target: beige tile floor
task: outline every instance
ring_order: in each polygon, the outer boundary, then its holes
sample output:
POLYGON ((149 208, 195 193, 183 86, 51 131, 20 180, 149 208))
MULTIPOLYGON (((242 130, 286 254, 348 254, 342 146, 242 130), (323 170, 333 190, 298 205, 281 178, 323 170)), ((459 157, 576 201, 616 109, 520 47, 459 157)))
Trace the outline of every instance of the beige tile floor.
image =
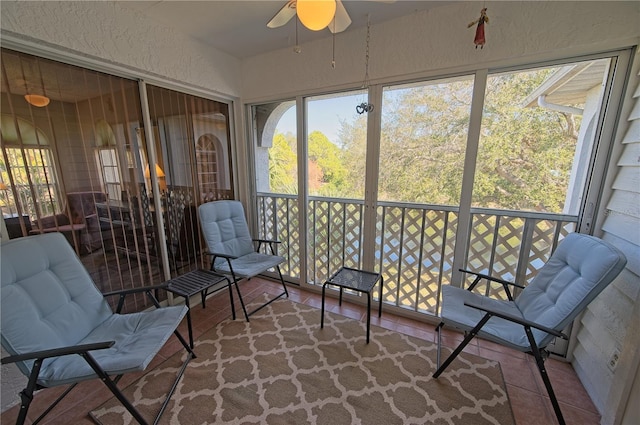
MULTIPOLYGON (((517 425, 557 424, 552 407, 532 356, 508 349, 487 341, 474 338, 465 351, 500 362, 517 425)), ((546 365, 567 424, 595 425, 600 423, 600 416, 570 364, 549 358, 546 365)), ((86 413, 112 396, 105 386, 94 380, 81 384, 40 423, 45 424, 94 424, 86 413)), ((205 310, 199 304, 192 308, 194 338, 231 315, 228 294, 224 291, 208 298, 205 310)), ((383 311, 382 319, 372 314, 372 324, 431 341, 436 341, 434 326, 383 311)), ((240 285, 245 302, 265 292, 276 293, 281 291, 281 285, 262 279, 254 279, 240 285)), ((366 320, 366 307, 346 302, 339 306, 337 299, 327 298, 327 310, 360 320, 366 320)), ((29 411, 28 424, 62 391, 58 389, 46 389, 37 394, 29 411)), ((288 287, 291 300, 320 308, 322 296, 296 287, 288 287)), ((177 340, 172 337, 149 367, 155 367, 182 347, 177 340)), ((19 406, 15 406, 0 414, 0 424, 10 424, 15 422, 19 406)), ((445 330, 442 343, 454 347, 462 338, 461 334, 445 330)), ((141 374, 129 374, 120 381, 120 388, 138 378, 141 374)), ((185 321, 181 326, 182 334, 187 335, 185 321)), ((241 312, 238 304, 236 311, 241 312)))

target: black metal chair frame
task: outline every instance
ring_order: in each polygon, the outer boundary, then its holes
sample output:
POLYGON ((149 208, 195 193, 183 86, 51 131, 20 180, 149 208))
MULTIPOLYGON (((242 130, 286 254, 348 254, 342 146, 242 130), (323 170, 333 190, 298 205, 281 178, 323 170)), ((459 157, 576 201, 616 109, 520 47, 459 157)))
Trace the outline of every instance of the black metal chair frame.
MULTIPOLYGON (((111 392, 122 404, 138 423, 146 425, 147 421, 142 417, 140 413, 124 395, 117 385, 123 374, 111 378, 102 368, 91 355, 91 351, 109 348, 114 345, 115 341, 106 341, 97 343, 79 345, 8 356, 1 359, 1 365, 30 360, 35 360, 25 389, 20 392, 21 405, 16 424, 21 425, 25 422, 30 405, 34 397, 34 392, 41 389, 48 388, 37 384, 39 374, 43 361, 49 358, 71 355, 79 355, 84 358, 102 382, 108 387, 111 392)), ((176 329, 174 333, 188 353, 186 358, 153 423, 154 425, 158 423, 168 404, 188 364, 196 355, 182 335, 176 329)), ((164 289, 167 285, 157 285, 141 288, 136 288, 110 292, 103 294, 105 297, 118 295, 119 299, 115 313, 119 314, 122 310, 126 295, 144 292, 150 299, 156 308, 161 308, 157 299, 151 291, 155 293, 160 289, 164 289)), ((77 384, 73 382, 33 423, 34 425, 38 423, 66 397, 77 384)))
MULTIPOLYGON (((524 319, 489 310, 485 307, 472 302, 465 302, 464 305, 486 312, 484 316, 473 329, 465 333, 465 338, 444 362, 441 366, 440 364, 441 344, 441 332, 445 322, 440 322, 436 328, 438 337, 437 360, 438 369, 432 376, 437 379, 451 363, 463 350, 468 344, 480 331, 490 318, 494 316, 504 319, 523 326, 526 335, 532 351, 526 353, 534 356, 539 371, 542 379, 550 398, 556 416, 560 425, 566 425, 563 416, 548 375, 544 362, 549 356, 549 352, 544 348, 540 348, 536 343, 532 332, 532 328, 540 330, 568 341, 569 337, 565 334, 524 319)), ((478 284, 483 279, 501 284, 506 293, 508 300, 513 302, 513 297, 509 287, 512 286, 516 288, 524 289, 524 286, 487 275, 470 271, 463 269, 458 269, 463 272, 477 276, 467 290, 472 291, 478 284)))
MULTIPOLYGON (((231 259, 232 260, 239 258, 235 256, 222 253, 216 253, 205 251, 206 255, 212 256, 210 270, 217 273, 223 273, 225 272, 216 270, 215 265, 215 261, 218 257, 226 260, 228 264, 239 299, 247 322, 250 322, 249 317, 255 313, 283 296, 289 297, 288 291, 281 272, 279 265, 276 266, 280 281, 283 287, 283 292, 248 313, 247 312, 239 287, 239 282, 245 279, 250 280, 251 277, 243 278, 238 278, 234 272, 231 259)), ((277 244, 282 242, 276 240, 260 239, 252 239, 254 243, 258 242, 256 250, 258 253, 263 243, 268 245, 272 255, 276 255, 275 249, 273 244, 277 244)), ((233 299, 232 301, 232 309, 233 307, 233 299)))

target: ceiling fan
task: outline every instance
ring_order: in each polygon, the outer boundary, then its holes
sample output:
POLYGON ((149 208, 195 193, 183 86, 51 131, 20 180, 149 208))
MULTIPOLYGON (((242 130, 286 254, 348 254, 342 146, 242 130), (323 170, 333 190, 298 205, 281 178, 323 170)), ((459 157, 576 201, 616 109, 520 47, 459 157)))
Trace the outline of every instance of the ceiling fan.
POLYGON ((312 30, 320 30, 326 27, 333 33, 338 33, 344 31, 352 22, 341 0, 329 1, 297 0, 289 0, 266 25, 270 28, 275 28, 283 26, 298 14, 298 17, 303 25, 312 30), (308 22, 307 15, 313 20, 323 16, 327 19, 319 19, 319 23, 313 22, 308 22), (313 8, 313 10, 309 10, 305 14, 306 8, 313 8))

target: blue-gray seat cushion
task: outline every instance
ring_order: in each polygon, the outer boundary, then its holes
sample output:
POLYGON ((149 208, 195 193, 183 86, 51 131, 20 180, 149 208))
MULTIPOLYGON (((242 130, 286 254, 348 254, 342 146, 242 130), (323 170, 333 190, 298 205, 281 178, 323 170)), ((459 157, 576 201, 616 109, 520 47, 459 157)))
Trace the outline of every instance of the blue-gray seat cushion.
MULTIPOLYGON (((447 326, 452 326, 467 331, 473 329, 487 312, 466 306, 463 304, 470 301, 492 310, 508 313, 517 317, 523 317, 514 302, 496 300, 469 291, 461 288, 445 285, 442 289, 442 319, 447 326)), ((504 319, 493 317, 483 326, 478 335, 485 338, 521 351, 528 351, 529 344, 522 327, 504 319)))
MULTIPOLYGON (((131 372, 144 370, 173 333, 188 310, 185 306, 174 306, 130 314, 113 314, 92 331, 89 335, 77 342, 78 345, 105 341, 115 341, 114 345, 108 349, 92 351, 91 354, 102 368, 110 375, 118 375, 131 372)), ((59 357, 44 362, 39 377, 39 381, 42 385, 50 387, 95 378, 95 374, 86 361, 77 355, 59 357)))
MULTIPOLYGON (((513 302, 489 299, 459 288, 447 286, 443 287, 443 296, 442 317, 444 321, 464 330, 471 330, 485 313, 479 310, 465 306, 463 302, 471 300, 477 303, 481 303, 497 311, 504 311, 516 316, 558 331, 565 329, 586 306, 615 278, 626 265, 626 258, 618 249, 599 239, 585 234, 571 233, 558 246, 551 257, 531 282, 513 302)), ((478 335, 523 351, 528 351, 530 347, 522 326, 493 316, 485 325, 478 335)), ((537 346, 543 347, 553 340, 553 336, 543 331, 532 329, 537 346)))
MULTIPOLYGON (((114 314, 62 233, 51 233, 41 235, 15 239, 3 243, 0 250, 1 302, 1 338, 3 347, 12 355, 95 342, 116 341, 115 345, 109 349, 91 352, 108 374, 118 374, 135 370, 143 370, 174 331, 186 313, 186 307, 170 307, 127 315, 114 314)), ((96 377, 84 359, 77 354, 43 361, 39 382, 42 386, 54 386, 96 377)), ((33 361, 17 362, 17 366, 25 375, 29 374, 33 361)))
MULTIPOLYGON (((231 261, 234 273, 239 277, 244 278, 255 276, 260 273, 263 273, 264 271, 277 266, 284 261, 283 257, 252 252, 236 259, 231 261)), ((219 272, 228 274, 230 273, 229 264, 225 261, 220 261, 216 263, 216 270, 219 272)))

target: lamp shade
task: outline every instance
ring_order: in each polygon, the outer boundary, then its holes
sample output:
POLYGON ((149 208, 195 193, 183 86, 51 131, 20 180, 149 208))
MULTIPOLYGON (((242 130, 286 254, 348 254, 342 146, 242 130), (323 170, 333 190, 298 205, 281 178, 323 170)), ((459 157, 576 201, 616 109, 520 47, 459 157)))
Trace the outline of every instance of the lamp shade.
MULTIPOLYGON (((165 174, 158 164, 155 164, 155 171, 158 178, 166 177, 165 176, 165 174)), ((148 164, 147 166, 144 173, 146 179, 150 178, 150 170, 148 164)))
POLYGON ((297 0, 296 7, 296 12, 299 19, 304 26, 311 30, 316 31, 326 28, 335 16, 336 8, 336 0, 297 0))
POLYGON ((34 94, 26 94, 24 97, 27 102, 32 105, 38 107, 43 107, 47 106, 50 102, 49 98, 45 96, 34 94))

